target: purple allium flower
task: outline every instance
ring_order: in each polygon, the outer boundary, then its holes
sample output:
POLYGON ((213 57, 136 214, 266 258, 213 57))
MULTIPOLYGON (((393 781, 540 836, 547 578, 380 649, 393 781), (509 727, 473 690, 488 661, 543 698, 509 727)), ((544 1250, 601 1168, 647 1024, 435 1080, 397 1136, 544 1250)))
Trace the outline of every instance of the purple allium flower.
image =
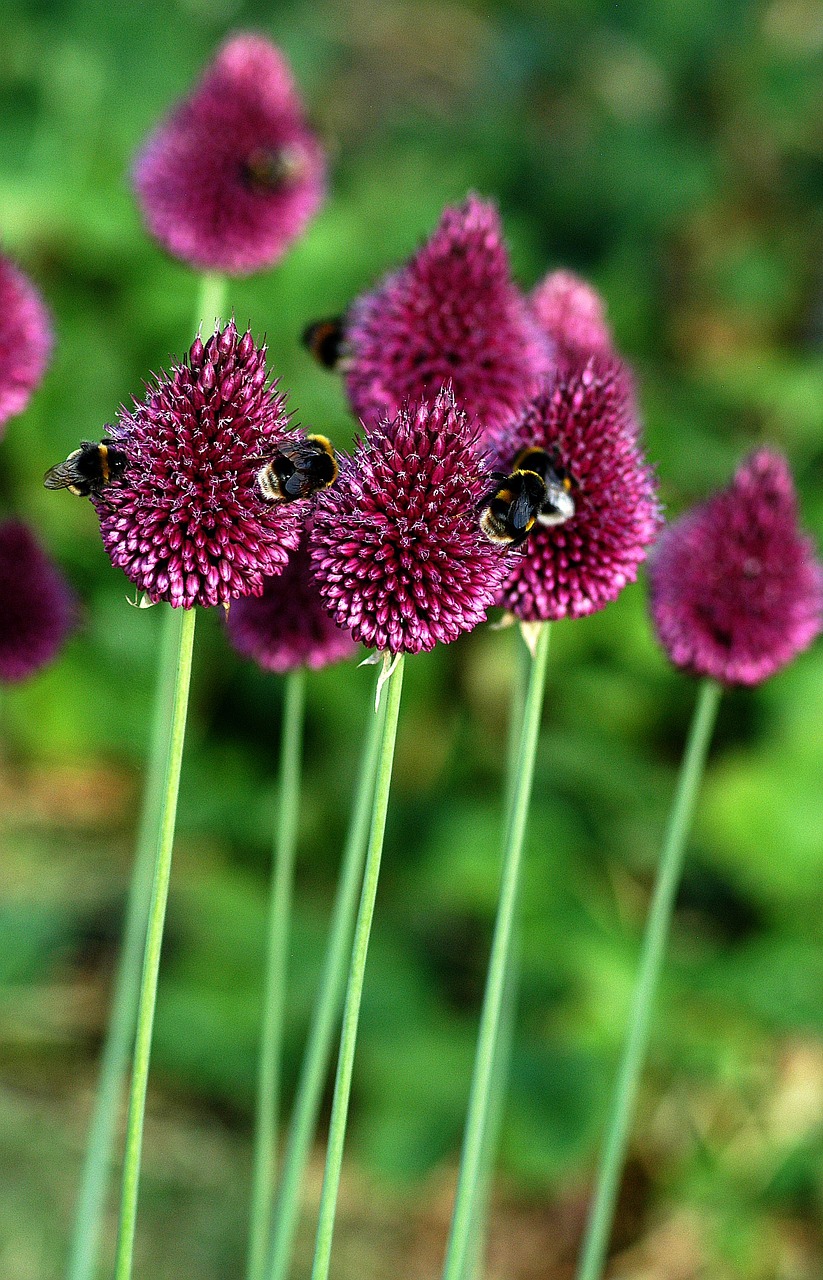
POLYGON ((7 682, 23 680, 51 661, 56 655, 76 621, 74 596, 63 576, 45 553, 28 527, 21 521, 11 519, 0 523, 0 597, 3 603, 0 615, 0 680, 7 682))
POLYGON ((305 666, 315 670, 352 656, 357 650, 350 632, 336 625, 323 605, 315 579, 312 574, 306 533, 291 556, 280 576, 265 579, 262 596, 242 598, 233 605, 226 622, 231 643, 238 652, 258 663, 263 669, 281 674, 305 666))
POLYGON ((152 601, 167 600, 174 606, 213 605, 262 591, 266 577, 281 573, 290 551, 297 547, 307 502, 267 502, 256 478, 262 466, 286 441, 298 438, 289 428, 283 398, 268 381, 265 346, 256 349, 250 331, 240 337, 233 321, 203 344, 198 336, 185 362, 162 375, 143 401, 120 411, 117 425, 109 429, 112 442, 128 456, 125 474, 91 497, 98 512, 104 545, 111 559, 152 601))
POLYGON ((325 161, 319 141, 308 128, 289 67, 280 51, 260 35, 240 34, 226 41, 194 90, 153 133, 138 156, 132 178, 148 229, 171 254, 198 268, 243 275, 270 266, 279 259, 317 211, 325 195, 325 161))
POLYGON ((487 429, 522 411, 552 365, 553 347, 540 331, 527 304, 513 284, 496 206, 471 195, 461 206, 446 209, 434 234, 407 264, 353 304, 346 319, 347 387, 353 410, 368 427, 384 418, 395 419, 402 405, 431 398, 450 384, 458 404, 487 429))
POLYGON ((597 353, 610 354, 613 350, 611 333, 605 317, 605 306, 600 296, 592 286, 569 271, 558 270, 548 274, 535 288, 530 296, 532 311, 544 333, 557 344, 558 349, 562 352, 584 356, 597 353))
POLYGON ((477 506, 494 485, 478 447, 478 434, 448 391, 439 393, 433 401, 405 406, 393 422, 383 422, 360 441, 352 458, 343 458, 336 487, 322 492, 317 503, 310 547, 314 571, 323 600, 339 625, 349 627, 357 640, 380 651, 416 653, 453 640, 483 620, 501 585, 509 557, 480 534, 477 506))
POLYGON ((522 621, 541 621, 588 615, 605 607, 637 576, 638 567, 657 534, 660 522, 655 483, 639 447, 632 383, 625 367, 614 357, 592 356, 587 360, 565 361, 519 421, 497 432, 491 440, 492 461, 502 471, 510 471, 518 454, 529 445, 546 450, 570 480, 575 512, 566 522, 549 527, 535 526, 520 555, 514 559, 498 602, 522 621))
POLYGON ((7 259, 0 256, 0 428, 13 416, 23 411, 44 373, 52 346, 51 328, 48 313, 38 293, 25 275, 7 259))
POLYGON ((729 486, 679 519, 665 531, 650 563, 651 611, 657 635, 671 661, 679 668, 729 684, 754 685, 769 677, 810 645, 823 626, 823 567, 815 560, 812 542, 799 532, 795 493, 787 463, 780 454, 761 448, 742 464, 729 486))

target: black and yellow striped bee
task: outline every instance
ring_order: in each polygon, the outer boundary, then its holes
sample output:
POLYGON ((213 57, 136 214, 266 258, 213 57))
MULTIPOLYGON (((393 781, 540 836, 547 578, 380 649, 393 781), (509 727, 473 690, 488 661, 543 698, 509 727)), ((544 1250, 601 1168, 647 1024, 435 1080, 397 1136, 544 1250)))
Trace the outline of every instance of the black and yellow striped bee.
POLYGON ((486 537, 494 543, 516 547, 523 543, 535 524, 546 496, 546 486, 538 473, 528 470, 516 470, 510 475, 502 478, 496 489, 486 497, 481 505, 480 526, 486 537))
POLYGON ((314 434, 283 446, 258 472, 257 479, 262 495, 269 501, 291 501, 311 496, 314 492, 332 485, 338 477, 338 465, 332 445, 325 436, 314 434))
POLYGON ((105 438, 100 442, 83 441, 78 449, 74 450, 64 461, 48 469, 44 477, 44 486, 51 490, 66 489, 78 496, 87 496, 100 493, 107 484, 122 477, 128 464, 127 455, 105 438))
POLYGON ((349 353, 345 338, 344 317, 339 316, 314 321, 304 329, 301 338, 302 344, 318 363, 326 369, 343 371, 349 353))
POLYGON ((573 485, 571 477, 560 465, 556 457, 542 448, 530 447, 523 450, 514 461, 514 471, 529 471, 537 474, 541 479, 545 487, 545 497, 536 518, 538 523, 544 526, 554 526, 567 522, 575 513, 575 502, 571 492, 573 485))

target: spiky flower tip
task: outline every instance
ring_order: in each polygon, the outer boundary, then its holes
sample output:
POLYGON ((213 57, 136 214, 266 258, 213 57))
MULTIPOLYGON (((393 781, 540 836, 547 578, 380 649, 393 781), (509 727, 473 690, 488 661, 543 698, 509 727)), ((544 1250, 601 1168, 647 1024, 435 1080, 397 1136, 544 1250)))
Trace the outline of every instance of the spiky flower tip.
POLYGON ((0 619, 0 679, 6 682, 20 681, 35 673, 55 657, 76 622, 75 598, 63 576, 46 554, 27 525, 15 518, 0 523, 0 598, 4 602, 0 619))
POLYGON ((606 320, 604 302, 595 289, 581 278, 566 270, 558 270, 548 274, 535 288, 529 297, 532 311, 543 332, 556 343, 559 351, 577 355, 608 354, 613 351, 612 336, 606 320))
POLYGON ((7 259, 0 255, 0 429, 12 417, 25 409, 45 370, 52 346, 51 328, 48 313, 37 291, 25 275, 7 259))
POLYGON ((540 330, 526 302, 513 284, 496 206, 471 194, 461 206, 446 208, 433 235, 404 267, 386 278, 375 290, 357 299, 350 309, 346 322, 347 388, 353 410, 368 427, 383 418, 394 419, 404 403, 430 399, 450 384, 457 402, 485 428, 494 426, 522 410, 552 366, 553 346, 540 330))
POLYGON ((350 629, 356 639, 380 651, 416 653, 453 640, 482 621, 501 586, 509 558, 481 535, 477 507, 493 484, 478 445, 478 433, 447 390, 431 401, 405 406, 394 420, 381 423, 359 442, 352 458, 342 460, 339 484, 319 495, 310 545, 313 567, 322 598, 337 623, 350 629))
POLYGON ((203 343, 198 336, 183 363, 162 375, 143 401, 120 411, 117 424, 107 429, 114 445, 126 455, 125 473, 92 494, 105 547, 111 559, 151 601, 165 600, 175 606, 213 605, 263 591, 264 580, 281 572, 297 543, 308 505, 306 501, 274 502, 265 500, 257 478, 262 467, 285 443, 300 437, 290 430, 284 399, 268 381, 265 346, 257 348, 249 331, 240 336, 233 321, 203 343))
POLYGON ((518 422, 496 433, 491 441, 491 457, 498 470, 510 471, 519 453, 528 446, 544 450, 552 459, 556 470, 567 479, 575 511, 565 522, 542 528, 538 521, 512 565, 498 602, 522 621, 542 621, 585 616, 606 607, 634 578, 661 526, 655 481, 640 449, 632 383, 623 363, 611 357, 593 356, 575 363, 566 360, 518 422))
POLYGON ((695 675, 707 676, 729 685, 754 685, 768 678, 810 645, 823 626, 823 567, 816 561, 812 542, 799 531, 794 487, 786 460, 776 452, 760 448, 741 465, 729 486, 667 527, 650 563, 651 613, 658 639, 674 665, 695 675))
POLYGON ((356 646, 349 631, 338 626, 330 616, 322 602, 316 581, 312 573, 305 533, 297 549, 292 553, 282 573, 278 577, 266 579, 262 596, 240 599, 232 607, 227 620, 229 638, 235 649, 267 671, 283 674, 303 666, 316 670, 350 657, 356 652, 356 646))
POLYGON ((325 193, 325 158, 320 143, 308 127, 288 64, 278 49, 260 35, 239 34, 226 41, 190 96, 182 102, 150 137, 135 161, 133 183, 148 229, 171 254, 197 268, 244 275, 276 263, 318 210, 325 193))

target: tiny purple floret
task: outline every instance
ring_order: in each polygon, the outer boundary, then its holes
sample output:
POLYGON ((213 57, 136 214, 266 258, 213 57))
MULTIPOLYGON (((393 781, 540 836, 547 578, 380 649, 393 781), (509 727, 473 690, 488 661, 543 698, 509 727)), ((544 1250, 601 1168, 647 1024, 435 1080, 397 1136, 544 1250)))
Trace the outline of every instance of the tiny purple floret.
POLYGON ((741 465, 730 485, 667 527, 650 562, 651 611, 657 637, 674 665, 695 675, 710 677, 728 685, 755 685, 771 676, 809 646, 823 627, 823 569, 815 557, 813 544, 798 528, 796 496, 787 462, 778 452, 760 448, 741 465))
POLYGON ((519 452, 532 446, 546 450, 570 479, 575 512, 567 522, 549 527, 535 526, 512 565, 498 602, 523 622, 583 617, 607 606, 635 576, 659 530, 660 518, 654 478, 640 450, 632 381, 624 365, 614 357, 594 356, 576 363, 565 360, 518 423, 496 433, 491 442, 491 456, 497 470, 510 471, 519 452))
POLYGON ((433 235, 404 267, 385 278, 375 290, 358 298, 351 307, 346 322, 346 382, 352 408, 366 426, 396 417, 403 403, 430 399, 450 385, 457 403, 486 430, 522 411, 553 364, 553 346, 540 330, 526 302, 513 284, 499 217, 495 205, 472 194, 461 206, 446 208, 433 235))
POLYGON ((323 605, 311 565, 305 533, 298 547, 290 556, 282 574, 265 580, 263 593, 258 597, 245 597, 232 605, 227 621, 228 634, 233 647, 242 655, 253 660, 266 671, 283 674, 304 666, 316 670, 350 657, 357 651, 350 632, 335 623, 323 605))
POLYGON ((359 442, 352 458, 342 459, 338 484, 319 495, 310 546, 314 571, 323 600, 338 624, 349 628, 357 640, 380 651, 416 653, 453 640, 483 621, 500 588, 510 557, 481 534, 477 507, 494 484, 478 446, 478 434, 447 390, 433 400, 404 407, 394 420, 381 423, 359 442))
POLYGON ((114 444, 129 460, 123 478, 111 481, 92 499, 98 512, 104 545, 111 559, 151 601, 165 600, 177 607, 219 604, 262 591, 265 579, 281 572, 298 541, 308 502, 270 502, 263 497, 257 479, 260 470, 285 442, 299 437, 290 428, 283 397, 268 380, 265 346, 256 347, 249 331, 241 336, 232 321, 204 343, 197 337, 186 361, 160 377, 144 400, 120 411, 117 424, 107 429, 114 444))
POLYGON ((25 275, 5 257, 0 256, 0 429, 11 418, 25 409, 33 392, 39 385, 47 365, 52 345, 51 327, 48 313, 37 291, 25 275))
POLYGON ((28 678, 53 660, 76 623, 75 597, 62 574, 48 557, 27 525, 15 518, 0 523, 0 598, 3 602, 0 614, 0 681, 15 682, 28 678))
POLYGON ((321 205, 325 192, 325 158, 319 141, 307 125, 288 64, 281 52, 261 35, 238 34, 224 44, 194 90, 152 134, 135 161, 133 181, 147 227, 170 254, 197 268, 242 276, 273 265, 302 232, 321 205))

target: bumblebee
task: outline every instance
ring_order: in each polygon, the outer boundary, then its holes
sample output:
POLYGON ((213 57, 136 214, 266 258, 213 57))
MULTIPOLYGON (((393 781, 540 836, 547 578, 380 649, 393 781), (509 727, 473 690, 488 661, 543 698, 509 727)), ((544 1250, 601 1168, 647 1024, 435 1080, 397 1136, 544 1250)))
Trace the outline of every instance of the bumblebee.
POLYGON ((280 149, 261 147, 252 151, 243 165, 243 175, 248 185, 254 190, 265 192, 274 192, 290 185, 303 176, 306 168, 306 158, 299 149, 285 147, 280 149))
POLYGON ((44 486, 49 490, 68 489, 71 493, 83 497, 100 493, 106 485, 122 477, 128 464, 128 458, 122 450, 114 446, 108 438, 104 438, 100 443, 85 441, 62 462, 50 468, 44 475, 44 486))
POLYGON ((261 469, 256 476, 262 496, 270 501, 290 501, 308 497, 318 490, 331 486, 338 477, 338 465, 332 445, 325 436, 314 434, 284 446, 261 469))
POLYGON ((546 498, 546 487, 539 474, 530 470, 516 470, 510 475, 502 478, 496 489, 485 498, 481 504, 480 527, 487 538, 494 543, 515 547, 523 543, 536 522, 546 498))
POLYGON ((311 323, 304 330, 301 336, 302 344, 318 363, 326 369, 342 371, 349 353, 345 338, 344 317, 339 316, 319 320, 311 323))
POLYGON ((564 523, 575 514, 575 502, 571 492, 573 481, 569 474, 559 465, 557 457, 538 447, 527 447, 514 460, 514 471, 529 471, 537 474, 541 479, 545 487, 545 497, 537 516, 537 522, 544 526, 552 526, 564 523))

